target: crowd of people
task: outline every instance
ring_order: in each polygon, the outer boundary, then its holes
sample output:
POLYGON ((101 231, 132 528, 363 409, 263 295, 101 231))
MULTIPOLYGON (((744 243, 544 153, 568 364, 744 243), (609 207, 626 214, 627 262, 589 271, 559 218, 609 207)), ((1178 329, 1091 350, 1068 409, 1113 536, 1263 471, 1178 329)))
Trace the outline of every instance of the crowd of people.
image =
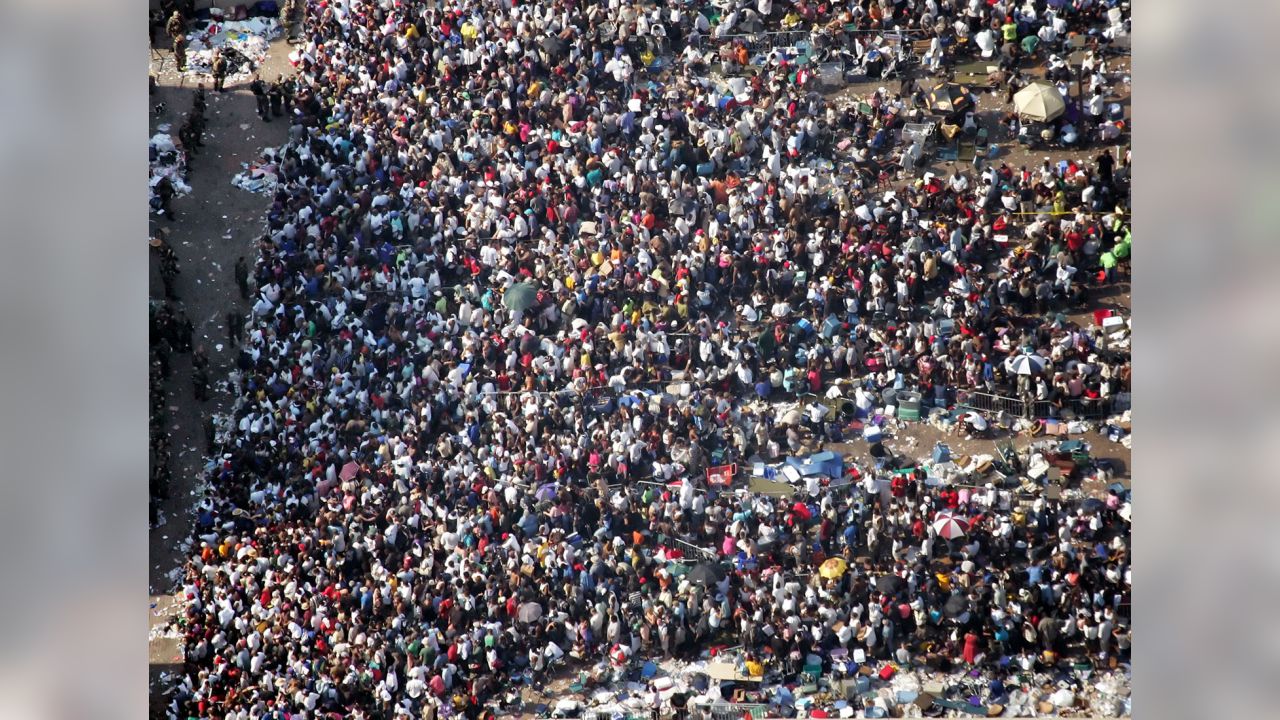
MULTIPOLYGON (((741 644, 760 662, 794 674, 807 655, 859 650, 872 658, 948 670, 981 666, 1001 677, 1082 654, 1104 663, 1128 655, 1128 529, 1117 493, 1092 506, 1042 498, 1021 512, 1008 489, 991 485, 961 492, 871 470, 854 486, 804 488, 794 500, 717 489, 702 481, 708 468, 803 445, 804 429, 778 422, 772 400, 829 391, 838 379, 875 398, 891 387, 949 406, 963 389, 1063 402, 1127 392, 1130 356, 1092 322, 1073 322, 1098 289, 1123 279, 1131 248, 1127 154, 1099 148, 1093 159, 898 175, 905 148, 887 123, 911 101, 883 90, 849 111, 797 83, 786 64, 764 64, 750 82, 750 102, 728 101, 682 54, 712 45, 706 4, 327 1, 307 3, 279 179, 245 284, 253 296, 231 381, 239 398, 197 516, 195 549, 182 582, 186 663, 172 703, 178 718, 490 717, 490 701, 518 675, 540 678, 559 660, 687 654, 716 643, 741 644), (692 582, 672 572, 678 541, 713 550, 724 562, 710 582, 692 582), (940 511, 962 517, 970 532, 952 543, 932 530, 940 511), (642 59, 656 34, 675 61, 652 73, 642 59), (852 570, 828 581, 815 571, 826 558, 845 557, 852 570), (1022 375, 1004 361, 1033 353, 1045 367, 1022 375), (650 394, 675 382, 689 389, 672 403, 650 394)), ((944 37, 1014 23, 1012 40, 1061 20, 1063 33, 1108 27, 1107 2, 858 2, 845 6, 759 1, 723 14, 753 12, 763 25, 826 22, 845 10, 859 27, 935 28, 944 37)))

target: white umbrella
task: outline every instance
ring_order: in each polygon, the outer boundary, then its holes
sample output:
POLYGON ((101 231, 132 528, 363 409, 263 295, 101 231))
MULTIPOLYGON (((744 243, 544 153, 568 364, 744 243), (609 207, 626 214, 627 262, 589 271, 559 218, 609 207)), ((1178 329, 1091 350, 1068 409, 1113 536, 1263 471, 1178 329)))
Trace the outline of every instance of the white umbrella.
POLYGON ((1008 371, 1018 375, 1033 375, 1042 373, 1047 364, 1046 359, 1037 355, 1028 353, 1025 353, 1014 356, 1012 356, 1006 360, 1005 366, 1008 371))
POLYGON ((941 514, 935 520, 932 526, 937 535, 947 540, 951 540, 958 537, 962 537, 968 532, 968 523, 961 519, 948 514, 941 514))
POLYGON ((534 622, 542 617, 543 610, 540 604, 535 602, 526 602, 519 607, 518 612, 518 617, 521 622, 529 623, 534 622))
POLYGON ((1035 121, 1046 122, 1056 118, 1065 112, 1065 100, 1055 86, 1044 82, 1033 82, 1016 93, 1013 98, 1015 110, 1022 116, 1035 121))

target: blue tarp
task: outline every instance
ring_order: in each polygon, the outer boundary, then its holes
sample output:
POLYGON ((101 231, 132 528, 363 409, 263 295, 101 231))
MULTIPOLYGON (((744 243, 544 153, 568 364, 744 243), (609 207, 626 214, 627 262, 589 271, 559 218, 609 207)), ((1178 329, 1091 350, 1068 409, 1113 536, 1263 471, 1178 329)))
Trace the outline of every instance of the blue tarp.
POLYGON ((785 464, 796 468, 802 476, 819 475, 825 475, 834 479, 840 478, 844 470, 842 457, 836 453, 828 451, 823 451, 804 458, 789 456, 785 459, 785 464))

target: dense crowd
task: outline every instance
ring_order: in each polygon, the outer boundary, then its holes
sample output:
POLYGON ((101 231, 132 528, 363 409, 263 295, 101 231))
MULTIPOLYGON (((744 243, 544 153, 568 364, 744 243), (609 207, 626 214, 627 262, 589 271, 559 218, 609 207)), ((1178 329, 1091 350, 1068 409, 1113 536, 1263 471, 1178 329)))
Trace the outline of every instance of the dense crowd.
MULTIPOLYGON (((197 520, 197 547, 185 573, 185 668, 175 701, 180 718, 478 717, 515 672, 542 675, 557 659, 671 655, 729 641, 794 674, 807 654, 844 650, 947 669, 983 663, 1001 673, 1075 654, 1127 657, 1128 531, 1116 493, 1089 509, 1046 498, 1018 513, 1006 488, 948 489, 872 471, 847 489, 812 487, 787 500, 706 487, 705 468, 802 446, 805 428, 779 423, 769 401, 850 381, 863 395, 907 389, 946 406, 959 390, 980 390, 1059 403, 1128 392, 1130 356, 1095 325, 1068 320, 1127 267, 1131 240, 1127 207, 1130 157, 1099 148, 1091 160, 906 174, 896 133, 912 101, 884 90, 848 110, 800 86, 785 63, 759 66, 748 101, 726 100, 690 61, 649 72, 644 54, 715 48, 704 4, 311 1, 300 36, 290 132, 251 278, 254 296, 232 379, 240 397, 197 520), (727 563, 709 582, 691 582, 671 572, 676 539, 715 550, 727 563), (943 510, 963 517, 970 532, 955 543, 936 537, 933 522, 943 510), (831 581, 815 573, 817 563, 841 555, 853 569, 831 581), (691 391, 673 403, 648 396, 678 380, 691 391), (1020 375, 1006 359, 1034 353, 1044 367, 1020 375)), ((719 26, 754 19, 767 27, 848 20, 858 27, 925 28, 947 39, 1013 23, 1001 42, 1062 24, 1059 34, 1111 26, 1105 3, 868 2, 843 6, 763 1, 723 5, 719 26)))

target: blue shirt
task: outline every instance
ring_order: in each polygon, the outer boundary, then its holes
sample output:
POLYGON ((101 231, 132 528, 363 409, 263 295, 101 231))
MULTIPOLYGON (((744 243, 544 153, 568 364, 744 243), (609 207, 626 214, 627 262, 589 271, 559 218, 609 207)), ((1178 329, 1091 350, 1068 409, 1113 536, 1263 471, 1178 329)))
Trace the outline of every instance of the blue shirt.
POLYGON ((1039 565, 1032 565, 1027 568, 1028 577, 1031 584, 1037 584, 1042 580, 1043 570, 1039 565))

